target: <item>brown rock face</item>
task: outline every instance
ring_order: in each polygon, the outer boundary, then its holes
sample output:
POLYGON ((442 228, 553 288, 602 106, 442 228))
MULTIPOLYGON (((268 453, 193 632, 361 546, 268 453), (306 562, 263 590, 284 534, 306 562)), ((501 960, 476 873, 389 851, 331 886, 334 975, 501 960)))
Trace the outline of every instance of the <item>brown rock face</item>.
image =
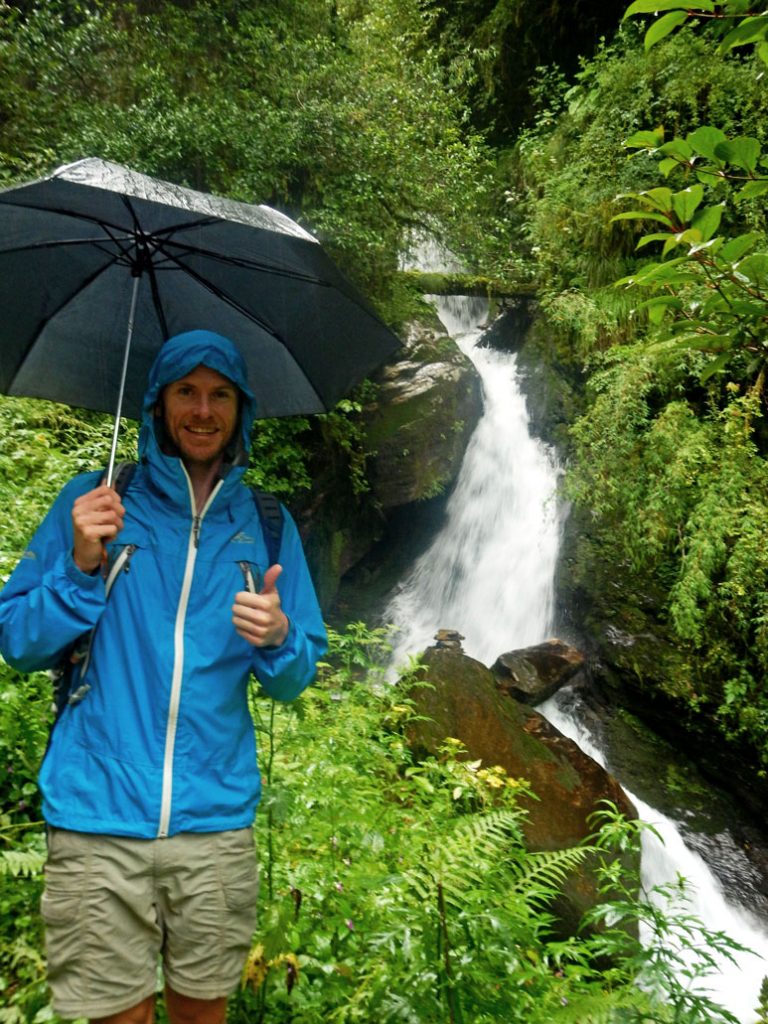
POLYGON ((496 677, 499 688, 512 697, 527 704, 537 704, 549 698, 584 666, 585 655, 576 648, 560 640, 552 639, 540 644, 500 655, 491 670, 496 677))
POLYGON ((434 497, 446 490, 456 477, 469 439, 482 413, 482 401, 479 377, 471 362, 441 329, 412 325, 407 332, 406 347, 399 360, 384 365, 373 378, 379 386, 378 399, 365 409, 367 444, 373 454, 369 459, 368 470, 373 493, 382 508, 387 509, 434 497))
MULTIPOLYGON (((419 712, 428 720, 415 723, 409 738, 415 752, 434 753, 448 736, 462 740, 471 759, 481 759, 486 767, 501 766, 511 776, 528 780, 537 799, 525 801, 528 816, 525 835, 530 850, 554 850, 577 845, 594 831, 587 820, 604 799, 612 802, 629 818, 636 818, 636 811, 616 780, 536 712, 499 691, 490 669, 454 648, 432 647, 423 655, 427 678, 434 688, 416 687, 411 694, 419 712)), ((563 898, 555 909, 566 934, 574 932, 583 913, 598 901, 594 876, 588 865, 568 879, 563 898)))

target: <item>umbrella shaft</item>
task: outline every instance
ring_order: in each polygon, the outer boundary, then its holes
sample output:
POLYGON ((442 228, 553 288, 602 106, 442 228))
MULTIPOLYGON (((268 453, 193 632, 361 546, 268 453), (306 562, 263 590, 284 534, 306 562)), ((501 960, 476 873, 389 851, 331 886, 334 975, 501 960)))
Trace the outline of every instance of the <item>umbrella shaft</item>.
POLYGON ((107 487, 112 485, 119 433, 120 422, 133 332, 135 312, 136 308, 140 275, 136 275, 133 280, 133 287, 127 329, 127 333, 115 417, 110 455, 107 471, 106 481, 107 487))

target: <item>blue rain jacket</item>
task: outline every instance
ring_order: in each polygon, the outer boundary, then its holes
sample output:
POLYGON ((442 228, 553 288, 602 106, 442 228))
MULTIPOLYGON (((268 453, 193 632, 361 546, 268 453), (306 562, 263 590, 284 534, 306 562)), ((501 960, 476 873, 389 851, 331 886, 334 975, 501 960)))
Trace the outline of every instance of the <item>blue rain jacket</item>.
POLYGON ((139 442, 140 462, 124 498, 125 526, 108 550, 115 578, 107 601, 103 574, 87 575, 74 564, 71 510, 74 499, 98 485, 102 473, 81 474, 64 487, 0 595, 0 653, 21 672, 55 667, 74 640, 95 626, 91 658, 83 678, 73 683, 90 687, 81 701, 66 707, 56 727, 39 776, 46 820, 54 826, 79 831, 146 838, 161 837, 184 831, 207 832, 250 826, 260 794, 254 730, 246 701, 250 672, 270 695, 283 701, 296 697, 314 678, 317 660, 326 649, 326 634, 296 526, 286 511, 277 587, 291 626, 285 642, 277 648, 255 648, 237 634, 231 620, 234 595, 245 588, 240 561, 249 563, 257 581, 267 567, 267 552, 253 495, 241 480, 255 410, 242 359, 232 342, 208 331, 194 331, 169 340, 161 349, 150 375, 139 442), (154 410, 161 389, 203 363, 234 381, 244 394, 239 436, 204 512, 196 518, 189 477, 179 457, 162 453, 156 436, 154 410))

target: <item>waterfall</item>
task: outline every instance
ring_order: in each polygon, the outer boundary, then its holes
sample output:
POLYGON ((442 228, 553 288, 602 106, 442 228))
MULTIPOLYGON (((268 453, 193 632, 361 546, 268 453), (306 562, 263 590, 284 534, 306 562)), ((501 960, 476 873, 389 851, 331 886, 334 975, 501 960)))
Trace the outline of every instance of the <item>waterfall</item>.
POLYGON ((456 629, 463 635, 466 654, 490 664, 501 652, 540 641, 551 627, 553 608, 553 578, 559 543, 560 519, 555 495, 559 470, 553 451, 530 435, 525 399, 518 384, 515 355, 477 346, 481 335, 479 326, 487 317, 486 301, 441 300, 437 312, 464 353, 473 361, 482 381, 485 410, 466 451, 457 482, 447 505, 445 526, 403 582, 383 616, 397 627, 394 661, 430 645, 438 628, 456 629))
MULTIPOLYGON (((762 924, 750 912, 727 902, 722 886, 701 856, 684 844, 676 823, 624 788, 636 807, 640 820, 652 824, 658 835, 648 830, 642 835, 641 878, 644 890, 650 891, 656 886, 674 881, 681 874, 689 885, 689 902, 683 910, 697 917, 710 931, 720 931, 747 948, 748 952, 734 954, 734 962, 722 958, 715 972, 699 982, 696 988, 732 1012, 742 1024, 752 1024, 756 1019, 762 978, 768 971, 768 934, 762 924)), ((572 713, 565 713, 557 695, 537 708, 555 727, 578 744, 582 750, 603 766, 608 767, 594 736, 572 713)))
MULTIPOLYGON (((456 485, 448 503, 445 525, 399 586, 383 614, 397 629, 392 662, 393 676, 408 656, 429 647, 438 628, 455 629, 465 637, 464 652, 489 666, 503 652, 545 640, 552 628, 554 576, 563 515, 555 496, 560 471, 553 451, 530 434, 524 396, 520 390, 515 356, 477 346, 488 307, 483 301, 454 298, 436 299, 438 313, 447 330, 474 364, 482 380, 485 411, 469 444, 456 485)), ((690 881, 693 903, 688 909, 712 931, 722 930, 758 955, 738 954, 735 964, 724 962, 717 973, 702 980, 701 988, 746 1024, 755 1022, 761 978, 768 972, 768 936, 755 917, 727 902, 721 886, 701 857, 685 846, 676 824, 631 794, 642 820, 652 823, 663 837, 663 844, 650 833, 643 838, 642 873, 646 888, 684 876, 690 881)), ((590 756, 602 763, 601 754, 590 736, 571 715, 565 715, 554 698, 542 710, 559 730, 577 741, 590 756)))

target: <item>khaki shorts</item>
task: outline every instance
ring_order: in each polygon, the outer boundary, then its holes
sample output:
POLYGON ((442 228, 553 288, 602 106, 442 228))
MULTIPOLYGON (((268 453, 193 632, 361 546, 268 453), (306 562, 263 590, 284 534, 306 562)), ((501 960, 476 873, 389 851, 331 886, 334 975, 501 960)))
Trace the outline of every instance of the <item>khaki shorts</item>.
POLYGON ((201 999, 224 997, 236 989, 251 943, 255 922, 258 879, 252 829, 213 833, 187 833, 156 840, 129 839, 49 829, 49 849, 41 911, 45 923, 49 981, 57 1014, 66 1018, 107 1016, 130 1008, 157 991, 159 957, 167 984, 179 994, 201 999))

